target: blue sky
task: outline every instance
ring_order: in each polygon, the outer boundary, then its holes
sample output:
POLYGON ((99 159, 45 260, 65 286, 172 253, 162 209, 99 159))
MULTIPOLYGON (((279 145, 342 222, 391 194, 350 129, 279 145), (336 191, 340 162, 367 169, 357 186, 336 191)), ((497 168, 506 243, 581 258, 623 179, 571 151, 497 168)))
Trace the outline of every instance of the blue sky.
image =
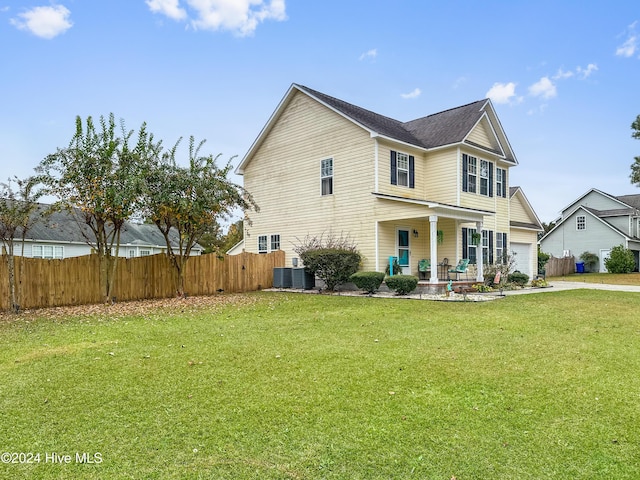
POLYGON ((29 176, 45 155, 67 145, 73 134, 75 117, 114 115, 136 131, 142 123, 169 148, 180 137, 206 139, 205 153, 221 154, 224 161, 236 155, 235 164, 242 158, 291 84, 296 82, 404 122, 490 96, 520 165, 511 170, 511 186, 520 185, 542 221, 552 221, 563 207, 593 187, 614 195, 640 193, 629 181, 630 165, 640 152, 640 142, 631 138, 631 124, 640 112, 640 10, 636 1, 461 1, 375 0, 369 1, 313 0, 0 0, 0 63, 2 67, 0 117, 0 179, 29 176))

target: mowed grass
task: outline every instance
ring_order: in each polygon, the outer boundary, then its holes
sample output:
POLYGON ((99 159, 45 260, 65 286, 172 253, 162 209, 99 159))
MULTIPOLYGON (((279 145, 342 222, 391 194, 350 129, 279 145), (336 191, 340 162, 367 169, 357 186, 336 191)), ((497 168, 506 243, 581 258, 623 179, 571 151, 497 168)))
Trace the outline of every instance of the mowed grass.
POLYGON ((513 296, 491 302, 457 303, 267 292, 228 297, 229 303, 213 308, 187 308, 125 316, 89 316, 59 320, 22 318, 0 323, 0 452, 41 453, 40 464, 0 464, 0 478, 61 479, 379 479, 558 479, 640 479, 640 301, 639 294, 582 290, 513 296), (76 463, 75 453, 98 454, 102 463, 76 463), (70 464, 53 464, 51 453, 73 456, 70 464))

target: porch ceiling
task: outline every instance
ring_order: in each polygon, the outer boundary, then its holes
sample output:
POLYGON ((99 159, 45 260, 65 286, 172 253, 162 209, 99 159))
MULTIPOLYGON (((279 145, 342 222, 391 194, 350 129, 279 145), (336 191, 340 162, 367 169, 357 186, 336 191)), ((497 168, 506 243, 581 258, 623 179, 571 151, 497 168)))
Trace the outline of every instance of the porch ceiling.
POLYGON ((466 222, 472 222, 483 221, 484 216, 494 216, 495 212, 491 211, 461 207, 423 199, 406 198, 391 195, 372 192, 373 196, 378 199, 385 202, 392 202, 396 204, 397 210, 391 210, 385 216, 390 218, 378 218, 382 220, 402 219, 417 218, 426 219, 431 215, 436 215, 442 218, 448 218, 466 222), (412 208, 405 208, 411 204, 412 208))

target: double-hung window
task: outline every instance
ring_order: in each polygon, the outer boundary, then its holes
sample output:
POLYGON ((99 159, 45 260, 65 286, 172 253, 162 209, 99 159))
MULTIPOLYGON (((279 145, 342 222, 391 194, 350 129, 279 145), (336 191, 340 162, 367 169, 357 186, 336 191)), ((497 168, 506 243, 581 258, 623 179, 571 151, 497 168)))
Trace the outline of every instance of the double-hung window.
POLYGON ((498 232, 496 235, 496 264, 506 264, 507 262, 508 251, 507 248, 507 234, 498 232))
POLYGON ((577 230, 586 230, 586 216, 577 216, 576 219, 576 226, 577 230))
POLYGON ((274 234, 270 236, 270 249, 271 251, 275 251, 280 249, 280 235, 278 234, 274 234))
POLYGON ((397 155, 397 184, 405 187, 409 186, 409 159, 407 154, 398 152, 397 155))
POLYGON ((507 173, 506 169, 496 168, 496 196, 506 198, 506 194, 507 184, 506 180, 507 178, 507 173))
POLYGON ((329 195, 333 194, 333 158, 329 158, 321 160, 321 196, 329 195))
POLYGON ((268 253, 268 250, 267 235, 259 235, 258 238, 258 253, 260 254, 264 254, 268 253))
POLYGON ((477 175, 477 158, 469 155, 463 154, 463 191, 471 193, 476 193, 477 175))
POLYGON ((489 162, 485 160, 480 160, 480 194, 485 196, 489 196, 489 162))

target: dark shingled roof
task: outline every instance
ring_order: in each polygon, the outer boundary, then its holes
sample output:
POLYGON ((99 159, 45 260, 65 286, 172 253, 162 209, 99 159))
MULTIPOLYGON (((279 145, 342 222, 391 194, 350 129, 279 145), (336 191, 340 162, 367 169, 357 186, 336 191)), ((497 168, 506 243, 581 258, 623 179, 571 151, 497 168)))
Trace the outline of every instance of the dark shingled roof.
POLYGON ((632 195, 628 195, 620 196, 615 197, 615 198, 634 208, 640 209, 640 194, 636 194, 632 195))
MULTIPOLYGON (((37 209, 31 217, 35 217, 44 213, 49 212, 33 223, 27 233, 27 239, 36 241, 86 243, 85 235, 93 240, 93 234, 87 225, 78 223, 68 211, 49 211, 50 205, 38 204, 37 209)), ((164 247, 166 243, 163 235, 155 225, 149 224, 140 224, 128 222, 122 227, 120 245, 135 244, 146 246, 153 246, 164 247)), ((178 245, 177 232, 171 231, 170 236, 173 245, 178 245)), ((22 236, 19 231, 18 237, 22 236)))
POLYGON ((431 148, 461 142, 481 117, 483 113, 481 109, 487 100, 482 100, 407 122, 402 122, 373 112, 301 85, 295 86, 370 130, 384 136, 423 148, 431 148))

